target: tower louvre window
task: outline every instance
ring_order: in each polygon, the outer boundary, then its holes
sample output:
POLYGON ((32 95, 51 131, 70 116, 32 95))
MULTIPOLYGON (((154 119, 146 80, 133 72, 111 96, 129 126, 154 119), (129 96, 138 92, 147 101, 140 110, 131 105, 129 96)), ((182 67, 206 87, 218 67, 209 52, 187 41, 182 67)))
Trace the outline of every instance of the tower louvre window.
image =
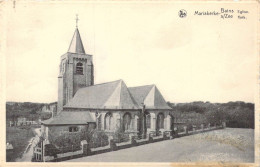
POLYGON ((80 62, 76 64, 76 74, 83 74, 83 64, 80 62))

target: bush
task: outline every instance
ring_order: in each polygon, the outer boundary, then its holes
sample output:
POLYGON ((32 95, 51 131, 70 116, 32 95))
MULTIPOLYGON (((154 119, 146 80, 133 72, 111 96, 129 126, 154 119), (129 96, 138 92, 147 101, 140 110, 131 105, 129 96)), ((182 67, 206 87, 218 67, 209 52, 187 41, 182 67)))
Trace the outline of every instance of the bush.
POLYGON ((115 143, 117 143, 126 142, 130 140, 129 135, 129 134, 124 132, 120 129, 116 130, 116 131, 113 136, 115 143))
MULTIPOLYGON (((105 133, 106 132, 94 130, 90 131, 86 128, 82 128, 81 131, 72 133, 68 132, 64 132, 61 134, 57 136, 56 135, 55 133, 49 133, 50 139, 51 137, 50 143, 54 145, 52 146, 59 150, 58 152, 56 151, 54 151, 55 153, 60 153, 71 152, 76 151, 81 149, 81 141, 86 140, 89 144, 90 148, 95 148, 105 146, 109 144, 108 137, 105 133)), ((54 150, 56 149, 52 148, 50 149, 54 150)))
POLYGON ((93 135, 92 136, 89 141, 89 144, 90 148, 94 148, 101 147, 105 146, 109 144, 108 137, 105 133, 106 132, 100 131, 94 131, 93 135))
POLYGON ((55 150, 55 153, 60 153, 71 152, 76 151, 81 149, 81 147, 82 135, 79 133, 71 133, 65 132, 58 136, 53 137, 53 139, 51 143, 54 145, 52 146, 50 146, 52 150, 55 150), (58 149, 59 151, 57 152, 54 148, 58 149))
POLYGON ((177 126, 177 130, 173 132, 178 133, 184 132, 184 127, 180 126, 177 126))
POLYGON ((56 148, 53 144, 46 144, 45 147, 45 156, 56 156, 57 154, 63 152, 61 150, 56 148))

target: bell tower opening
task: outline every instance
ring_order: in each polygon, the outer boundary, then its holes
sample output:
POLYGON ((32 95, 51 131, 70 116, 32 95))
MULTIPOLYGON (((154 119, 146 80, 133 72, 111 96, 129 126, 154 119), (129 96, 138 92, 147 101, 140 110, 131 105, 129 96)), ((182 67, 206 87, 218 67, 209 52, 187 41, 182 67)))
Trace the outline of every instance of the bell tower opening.
POLYGON ((76 74, 83 75, 83 64, 80 62, 76 64, 76 74))

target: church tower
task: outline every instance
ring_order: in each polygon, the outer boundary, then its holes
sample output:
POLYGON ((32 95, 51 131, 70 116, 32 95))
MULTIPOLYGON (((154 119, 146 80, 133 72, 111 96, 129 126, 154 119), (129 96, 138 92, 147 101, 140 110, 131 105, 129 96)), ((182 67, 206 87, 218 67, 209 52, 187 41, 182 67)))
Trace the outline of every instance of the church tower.
POLYGON ((73 97, 77 90, 83 87, 89 86, 94 84, 94 77, 93 73, 94 69, 92 59, 92 55, 86 54, 84 48, 77 25, 68 50, 65 54, 61 56, 60 68, 60 72, 58 78, 58 104, 57 111, 60 112, 63 108, 64 105, 68 103, 69 100, 73 97))

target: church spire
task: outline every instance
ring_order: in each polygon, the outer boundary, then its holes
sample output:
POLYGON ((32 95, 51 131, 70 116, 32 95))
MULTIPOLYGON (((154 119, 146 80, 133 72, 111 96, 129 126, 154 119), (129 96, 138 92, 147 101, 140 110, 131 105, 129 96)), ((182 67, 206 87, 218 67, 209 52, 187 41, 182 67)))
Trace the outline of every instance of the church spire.
POLYGON ((76 29, 75 31, 69 47, 68 52, 74 53, 78 53, 85 54, 84 46, 83 45, 80 35, 78 28, 78 15, 76 15, 76 29))
POLYGON ((76 20, 75 18, 76 22, 76 29, 78 26, 78 22, 79 18, 78 20, 78 14, 76 14, 76 20))

